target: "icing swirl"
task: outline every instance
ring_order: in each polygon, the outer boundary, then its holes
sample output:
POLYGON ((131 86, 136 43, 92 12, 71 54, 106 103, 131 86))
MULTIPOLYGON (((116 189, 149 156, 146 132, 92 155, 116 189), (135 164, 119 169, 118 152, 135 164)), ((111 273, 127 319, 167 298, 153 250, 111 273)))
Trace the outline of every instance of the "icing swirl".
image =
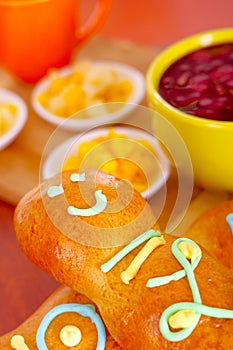
MULTIPOLYGON (((172 252, 175 257, 179 262, 183 268, 183 277, 187 276, 194 301, 192 302, 184 302, 176 303, 168 307, 162 314, 160 321, 160 330, 162 334, 167 340, 175 342, 180 341, 188 337, 193 331, 197 325, 199 321, 202 314, 207 316, 219 318, 226 318, 233 319, 233 310, 218 308, 210 307, 202 304, 202 302, 200 294, 194 273, 194 269, 192 265, 179 248, 179 244, 182 242, 190 242, 196 245, 196 243, 191 240, 187 238, 179 238, 173 243, 172 248, 172 252), (188 310, 196 312, 196 317, 192 325, 186 328, 182 329, 178 331, 174 331, 170 330, 169 323, 169 318, 177 312, 183 310, 188 310)), ((201 254, 197 256, 193 265, 194 265, 196 261, 198 265, 201 258, 201 254)), ((179 277, 181 277, 181 274, 179 270, 179 277)))
POLYGON ((104 350, 106 342, 106 333, 104 324, 100 317, 96 312, 94 306, 89 304, 84 304, 86 305, 80 304, 71 303, 69 304, 62 304, 55 307, 46 314, 41 323, 37 331, 36 338, 36 343, 39 350, 49 350, 45 342, 45 334, 49 325, 55 317, 63 313, 70 312, 74 312, 83 316, 90 318, 95 325, 97 330, 98 335, 98 339, 97 343, 96 350, 104 350))

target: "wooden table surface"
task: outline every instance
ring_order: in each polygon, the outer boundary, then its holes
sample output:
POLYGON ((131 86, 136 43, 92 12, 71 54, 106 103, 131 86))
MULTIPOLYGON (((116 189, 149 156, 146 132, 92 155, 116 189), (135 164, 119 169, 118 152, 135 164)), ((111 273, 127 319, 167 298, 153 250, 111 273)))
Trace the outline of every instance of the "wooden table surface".
MULTIPOLYGON (((15 206, 22 195, 38 183, 38 172, 42 151, 49 136, 55 129, 37 117, 32 110, 29 103, 31 87, 23 85, 16 81, 4 71, 0 71, 0 78, 1 86, 9 88, 21 95, 29 104, 29 119, 25 128, 15 142, 0 154, 0 335, 15 328, 31 314, 51 292, 57 288, 58 284, 46 274, 28 261, 20 251, 14 234, 13 217, 15 206)), ((79 57, 101 58, 118 60, 132 64, 144 73, 152 60, 159 50, 156 45, 162 44, 152 34, 148 40, 153 46, 136 45, 127 40, 136 37, 135 31, 131 33, 132 28, 128 26, 128 31, 125 35, 126 41, 117 41, 97 36, 78 53, 79 57)), ((213 193, 194 187, 192 201, 186 214, 175 233, 184 232, 191 222, 206 209, 228 198, 232 198, 232 195, 225 193, 213 193)), ((165 226, 175 201, 176 191, 176 178, 173 173, 167 184, 168 191, 166 205, 160 219, 161 227, 165 226)), ((225 1, 226 26, 229 22, 229 5, 233 9, 233 2, 225 1)), ((172 34, 172 25, 169 25, 165 42, 170 42, 176 39, 172 34)), ((204 20, 200 18, 203 22, 203 29, 200 23, 200 30, 205 29, 213 23, 220 26, 223 22, 211 22, 211 15, 210 20, 204 24, 204 20)), ((105 34, 110 34, 115 30, 108 22, 101 32, 105 34)), ((188 34, 189 27, 185 29, 185 22, 182 28, 178 27, 179 32, 173 32, 180 36, 188 34)), ((170 8, 169 17, 167 21, 172 18, 172 9, 170 8)), ((216 5, 220 6, 224 1, 216 1, 216 5)), ((126 20, 121 22, 125 29, 126 24, 126 20)), ((198 19, 198 10, 193 16, 198 19)), ((200 7, 203 1, 197 1, 200 7)), ((120 37, 124 37, 124 33, 120 32, 120 37)), ((118 2, 118 11, 120 10, 119 5, 123 2, 118 2)), ((118 21, 121 16, 118 12, 118 21)), ((117 18, 112 15, 112 20, 117 18)), ((160 21, 160 25, 165 25, 160 21)))

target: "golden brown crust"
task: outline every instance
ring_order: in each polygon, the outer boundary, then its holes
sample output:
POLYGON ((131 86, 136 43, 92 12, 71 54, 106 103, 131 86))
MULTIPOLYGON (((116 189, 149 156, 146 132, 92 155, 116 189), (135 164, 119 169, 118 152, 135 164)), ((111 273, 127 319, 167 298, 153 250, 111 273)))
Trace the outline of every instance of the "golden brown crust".
POLYGON ((206 248, 209 253, 233 272, 233 234, 229 225, 226 220, 227 215, 233 212, 233 200, 229 200, 222 203, 208 210, 196 220, 189 228, 186 234, 186 236, 194 240, 201 245, 206 248))
MULTIPOLYGON (((233 342, 233 320, 216 319, 203 315, 200 322, 194 331, 188 338, 177 343, 166 340, 160 332, 159 323, 162 312, 171 304, 184 301, 193 301, 189 284, 186 277, 163 286, 154 288, 145 287, 147 282, 151 277, 168 275, 181 269, 180 265, 171 253, 171 246, 176 238, 165 234, 166 244, 156 249, 143 264, 135 278, 127 286, 120 280, 120 273, 126 268, 143 246, 136 248, 121 261, 108 273, 103 273, 99 267, 120 250, 120 247, 110 248, 89 247, 79 243, 63 234, 55 227, 45 211, 44 204, 37 190, 24 198, 18 206, 15 216, 15 226, 18 239, 23 251, 35 263, 59 281, 82 293, 95 302, 109 331, 125 350, 156 349, 198 350, 210 348, 214 349, 225 350, 229 343, 233 342)), ((195 272, 197 282, 204 305, 222 308, 233 309, 233 275, 203 250, 203 256, 195 272)), ((114 214, 113 219, 110 213, 103 213, 95 217, 91 224, 92 229, 103 226, 112 227, 118 226, 124 234, 125 229, 124 222, 130 223, 135 222, 139 214, 143 212, 144 221, 139 220, 136 226, 138 230, 137 235, 152 227, 153 216, 150 209, 141 196, 134 192, 131 200, 125 209, 114 214)), ((98 181, 98 187, 102 188, 110 200, 114 199, 116 179, 109 186, 106 175, 98 181)), ((75 192, 75 205, 82 203, 78 189, 68 186, 68 174, 65 178, 66 193, 73 198, 75 192)), ((55 200, 51 200, 54 209, 66 223, 66 217, 61 214, 59 203, 55 200)), ((127 238, 136 227, 128 225, 126 232, 127 238)), ((57 177, 50 182, 57 185, 57 177)), ((154 228, 159 229, 155 223, 154 228)))
MULTIPOLYGON (((36 336, 37 330, 42 320, 47 313, 57 305, 68 303, 89 304, 93 304, 88 298, 72 290, 68 287, 60 287, 39 307, 33 315, 32 315, 24 322, 14 330, 0 337, 0 350, 12 350, 11 343, 11 338, 15 335, 22 335, 24 338, 26 343, 30 350, 38 350, 36 343, 36 336)), ((64 313, 53 320, 47 330, 45 339, 48 349, 67 350, 68 348, 61 343, 59 335, 61 329, 66 325, 74 325, 80 329, 82 333, 82 339, 78 346, 71 348, 74 350, 95 350, 97 342, 97 334, 95 326, 91 321, 91 320, 75 313, 64 313)), ((107 332, 106 350, 120 350, 122 349, 107 332)))
POLYGON ((32 231, 37 229, 33 225, 39 221, 47 231, 47 224, 54 232, 57 228, 57 235, 61 233, 76 241, 76 242, 99 247, 110 247, 122 245, 136 237, 141 232, 150 227, 154 224, 155 219, 151 209, 147 203, 140 194, 133 190, 129 183, 123 181, 119 181, 114 177, 100 172, 86 171, 86 181, 77 183, 70 180, 72 172, 68 171, 51 179, 44 182, 39 186, 27 194, 20 202, 15 213, 15 222, 16 228, 25 222, 25 214, 30 222, 32 231), (93 216, 76 217, 68 214, 67 209, 69 205, 84 209, 90 207, 95 204, 94 192, 101 189, 103 193, 107 198, 107 206, 104 211, 97 215, 93 216), (47 195, 48 188, 53 185, 58 185, 62 183, 65 193, 52 199, 47 195))
MULTIPOLYGON (((141 196, 128 185, 128 191, 124 191, 119 200, 126 201, 127 205, 122 210, 122 205, 120 201, 120 211, 117 210, 118 205, 116 200, 115 209, 108 213, 106 208, 105 212, 93 217, 73 217, 67 214, 67 202, 72 201, 72 205, 79 207, 83 207, 87 206, 83 199, 83 194, 79 188, 78 184, 70 182, 70 176, 73 172, 67 172, 63 174, 63 179, 59 178, 60 175, 51 180, 44 182, 41 187, 38 187, 26 195, 21 201, 16 209, 14 219, 16 234, 20 245, 25 254, 36 264, 51 274, 63 284, 74 286, 76 282, 70 272, 74 268, 78 274, 76 276, 79 289, 85 291, 85 286, 82 282, 83 269, 90 266, 93 268, 88 273, 98 274, 100 261, 105 261, 118 250, 112 247, 116 242, 107 242, 111 248, 101 249, 80 244, 76 240, 82 240, 83 234, 92 235, 92 241, 90 240, 95 245, 101 244, 101 233, 105 234, 105 237, 112 236, 121 236, 117 243, 124 241, 128 242, 133 238, 150 228, 153 224, 155 220, 152 212, 149 206, 141 196), (57 185, 62 181, 65 191, 66 198, 59 197, 51 199, 47 195, 47 189, 52 185, 57 185), (99 234, 97 242, 93 238, 96 233, 99 234), (47 250, 42 253, 43 247, 47 250), (130 200, 126 197, 129 196, 130 200)), ((96 180, 96 173, 86 172, 86 176, 91 178, 91 196, 93 193, 93 183, 97 189, 101 189, 106 194, 110 205, 116 199, 119 191, 120 183, 113 177, 99 172, 96 180)), ((88 199, 88 190, 84 195, 88 199)), ((97 287, 99 283, 97 280, 97 287)))

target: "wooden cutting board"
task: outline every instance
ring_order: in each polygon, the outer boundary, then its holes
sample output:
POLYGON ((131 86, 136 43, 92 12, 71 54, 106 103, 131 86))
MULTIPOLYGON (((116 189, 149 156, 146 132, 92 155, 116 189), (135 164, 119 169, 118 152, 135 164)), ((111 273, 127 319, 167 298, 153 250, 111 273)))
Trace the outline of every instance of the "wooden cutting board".
MULTIPOLYGON (((38 117, 33 110, 30 103, 30 96, 33 86, 24 84, 16 80, 4 70, 0 70, 0 85, 17 93, 27 102, 29 113, 28 120, 23 130, 14 142, 0 153, 0 198, 12 204, 17 204, 21 197, 32 188, 38 184, 39 180, 40 167, 43 151, 51 135, 53 134, 55 127, 49 124, 38 117)), ((145 74, 149 65, 158 53, 158 48, 139 46, 130 42, 116 41, 97 36, 79 51, 75 53, 74 60, 81 58, 115 60, 129 64, 137 68, 145 74)), ((193 194, 191 204, 180 227, 184 230, 188 224, 203 211, 207 208, 214 205, 231 196, 228 194, 215 194, 195 188, 193 194)), ((160 218, 161 225, 165 226, 175 202, 177 193, 176 178, 175 172, 172 172, 171 176, 168 182, 167 193, 167 198, 165 208, 160 218)), ((63 140, 68 137, 69 133, 64 131, 58 136, 63 140)), ((152 205, 156 205, 156 196, 151 202, 152 205)), ((142 103, 146 105, 146 99, 142 103)))

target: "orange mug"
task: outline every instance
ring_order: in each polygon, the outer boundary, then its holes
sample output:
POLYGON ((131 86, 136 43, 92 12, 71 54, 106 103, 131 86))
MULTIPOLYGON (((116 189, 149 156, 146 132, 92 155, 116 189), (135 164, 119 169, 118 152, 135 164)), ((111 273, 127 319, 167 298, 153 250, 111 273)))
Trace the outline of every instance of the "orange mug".
POLYGON ((96 6, 82 25, 80 18, 80 0, 0 0, 0 64, 22 80, 28 83, 33 83, 37 81, 47 73, 48 69, 54 67, 58 68, 69 63, 73 52, 74 48, 84 43, 100 28, 110 11, 112 0, 96 0, 96 6))

